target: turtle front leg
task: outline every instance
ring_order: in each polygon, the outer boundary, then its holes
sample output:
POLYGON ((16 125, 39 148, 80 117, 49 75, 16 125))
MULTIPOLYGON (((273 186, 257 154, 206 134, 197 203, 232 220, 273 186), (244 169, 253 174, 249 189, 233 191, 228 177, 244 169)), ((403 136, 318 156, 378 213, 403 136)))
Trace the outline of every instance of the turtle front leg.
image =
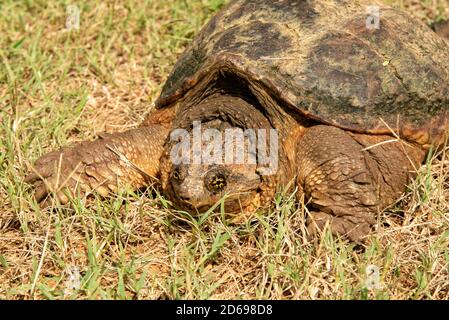
POLYGON ((66 191, 73 195, 95 191, 104 196, 112 192, 116 192, 118 187, 127 185, 136 190, 150 183, 152 179, 158 175, 159 169, 159 160, 162 154, 164 142, 169 132, 168 128, 158 125, 154 125, 147 127, 142 127, 122 133, 106 134, 94 141, 88 142, 82 142, 72 147, 68 147, 48 153, 37 160, 29 175, 25 178, 26 182, 34 184, 35 190, 36 201, 42 201, 50 192, 54 192, 63 204, 68 202, 66 191))
POLYGON ((419 148, 397 140, 389 136, 382 136, 355 134, 331 126, 320 125, 308 128, 299 143, 297 151, 298 179, 299 187, 304 193, 310 204, 312 209, 307 220, 308 229, 311 235, 321 230, 328 224, 332 233, 346 237, 353 241, 358 241, 370 232, 371 226, 376 223, 377 214, 387 206, 393 204, 406 189, 406 185, 424 159, 425 153, 419 148))

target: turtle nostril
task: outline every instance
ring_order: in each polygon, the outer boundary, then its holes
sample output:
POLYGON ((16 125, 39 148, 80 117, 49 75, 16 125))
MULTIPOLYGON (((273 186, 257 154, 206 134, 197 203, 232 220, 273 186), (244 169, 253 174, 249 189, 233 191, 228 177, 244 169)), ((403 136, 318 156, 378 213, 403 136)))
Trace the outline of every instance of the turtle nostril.
POLYGON ((179 197, 181 201, 185 202, 189 202, 191 200, 190 197, 186 196, 181 196, 179 197))

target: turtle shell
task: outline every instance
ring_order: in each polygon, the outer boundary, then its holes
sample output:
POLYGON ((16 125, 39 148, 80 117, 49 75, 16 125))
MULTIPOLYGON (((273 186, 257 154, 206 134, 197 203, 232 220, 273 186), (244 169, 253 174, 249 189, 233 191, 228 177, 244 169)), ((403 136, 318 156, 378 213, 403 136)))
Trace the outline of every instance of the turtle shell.
POLYGON ((223 72, 237 76, 248 83, 264 90, 290 112, 331 125, 356 132, 379 134, 390 133, 394 130, 406 139, 425 145, 440 142, 448 128, 449 102, 449 44, 418 20, 401 11, 373 1, 355 0, 258 0, 248 1, 233 1, 216 14, 202 30, 174 67, 156 103, 156 108, 163 108, 174 104, 194 88, 212 86, 223 72))

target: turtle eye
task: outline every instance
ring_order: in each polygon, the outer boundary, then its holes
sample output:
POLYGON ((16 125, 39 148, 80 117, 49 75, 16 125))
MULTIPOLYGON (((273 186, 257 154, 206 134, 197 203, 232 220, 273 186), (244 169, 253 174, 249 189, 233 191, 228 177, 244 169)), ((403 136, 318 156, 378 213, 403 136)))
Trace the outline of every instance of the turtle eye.
POLYGON ((180 172, 178 168, 175 168, 177 169, 173 169, 175 170, 173 171, 171 176, 174 180, 179 181, 181 180, 181 176, 180 172))
POLYGON ((227 182, 226 181, 226 177, 222 174, 220 173, 213 176, 208 185, 208 189, 213 192, 218 192, 223 191, 226 186, 227 182))

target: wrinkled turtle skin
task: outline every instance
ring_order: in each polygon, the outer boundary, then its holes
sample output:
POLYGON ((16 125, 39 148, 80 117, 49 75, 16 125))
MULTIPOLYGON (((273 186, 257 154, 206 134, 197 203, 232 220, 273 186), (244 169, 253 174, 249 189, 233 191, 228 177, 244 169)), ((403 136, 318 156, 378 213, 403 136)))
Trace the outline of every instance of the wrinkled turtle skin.
MULTIPOLYGON (((431 146, 439 147, 447 136, 449 125, 449 41, 406 13, 374 1, 315 0, 253 1, 236 0, 226 6, 212 18, 177 62, 156 102, 156 108, 137 129, 104 136, 96 141, 86 142, 50 153, 39 158, 26 180, 34 185, 37 201, 44 201, 51 192, 65 204, 75 194, 89 194, 94 190, 105 196, 125 185, 138 189, 157 182, 163 192, 177 207, 195 212, 207 210, 222 199, 227 212, 250 212, 270 205, 276 190, 289 186, 299 199, 305 198, 309 210, 307 222, 311 236, 328 226, 333 233, 358 241, 370 232, 379 212, 396 201, 405 190, 408 182, 413 178, 431 146), (200 135, 212 128, 220 133, 238 128, 275 130, 279 138, 277 171, 262 175, 261 163, 174 163, 172 155, 176 142, 172 137, 176 130, 183 129, 190 135, 195 135, 195 123, 201 123, 200 135), (380 19, 379 29, 371 26, 366 6, 379 5, 380 19)), ((208 142, 200 141, 196 147, 207 148, 208 142)), ((188 154, 194 154, 195 141, 188 149, 188 154)), ((248 158, 252 153, 245 149, 248 158)))

